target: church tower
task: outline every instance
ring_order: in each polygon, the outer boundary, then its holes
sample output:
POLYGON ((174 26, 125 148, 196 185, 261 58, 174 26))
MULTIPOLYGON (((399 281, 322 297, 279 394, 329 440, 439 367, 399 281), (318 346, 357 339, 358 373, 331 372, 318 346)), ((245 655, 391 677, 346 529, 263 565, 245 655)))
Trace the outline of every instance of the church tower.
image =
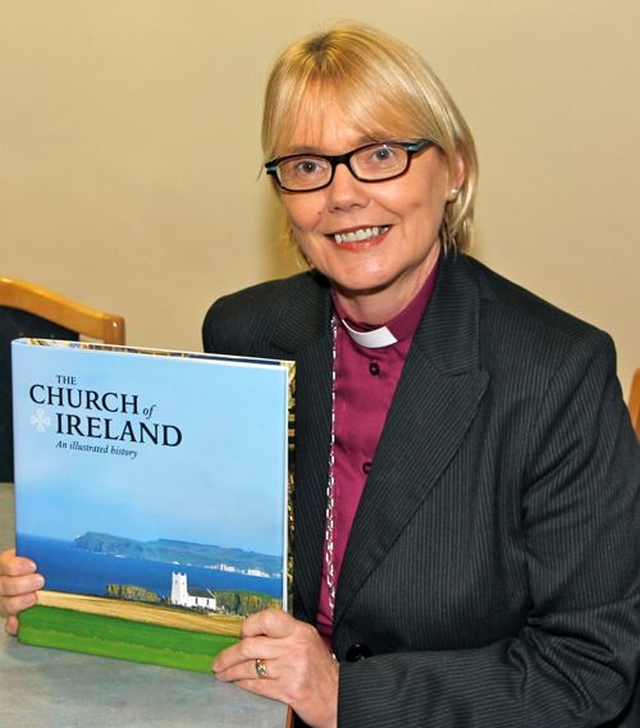
POLYGON ((186 573, 173 572, 172 574, 171 603, 176 605, 187 606, 189 594, 187 584, 187 577, 186 573))

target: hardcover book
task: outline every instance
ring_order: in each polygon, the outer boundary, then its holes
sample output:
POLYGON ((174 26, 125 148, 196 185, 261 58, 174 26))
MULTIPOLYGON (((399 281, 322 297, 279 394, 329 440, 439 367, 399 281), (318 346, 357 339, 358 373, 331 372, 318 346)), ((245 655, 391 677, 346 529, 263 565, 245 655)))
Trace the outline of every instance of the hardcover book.
POLYGON ((21 642, 209 673, 214 655, 238 639, 243 618, 266 607, 287 608, 290 471, 295 370, 292 362, 253 359, 51 340, 21 339, 12 343, 17 553, 34 559, 47 582, 37 605, 21 614, 19 636, 21 642))

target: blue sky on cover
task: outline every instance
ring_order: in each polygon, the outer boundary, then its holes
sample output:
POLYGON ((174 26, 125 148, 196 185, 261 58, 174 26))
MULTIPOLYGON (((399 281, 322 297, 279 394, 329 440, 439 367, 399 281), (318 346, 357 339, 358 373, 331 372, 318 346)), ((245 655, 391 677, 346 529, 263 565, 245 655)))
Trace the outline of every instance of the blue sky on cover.
MULTIPOLYGON (((22 465, 16 470, 17 529, 23 533, 70 539, 90 530, 142 540, 170 538, 280 555, 284 522, 286 368, 275 366, 231 365, 217 361, 119 353, 81 352, 76 348, 17 345, 14 384, 25 389, 35 382, 57 386, 55 373, 76 376, 77 388, 138 394, 141 410, 155 404, 152 421, 178 426, 184 435, 182 444, 175 448, 55 434, 53 425, 41 433, 29 421, 39 408, 25 397, 15 396, 15 418, 22 430, 16 442, 22 465), (109 447, 109 455, 68 449, 73 442, 109 447), (112 453, 111 447, 137 451, 136 459, 112 453), (67 442, 67 450, 55 446, 60 441, 67 442)), ((148 422, 143 415, 117 414, 68 410, 73 413, 107 416, 113 420, 112 432, 119 431, 124 420, 148 422)), ((53 422, 58 408, 52 406, 43 408, 53 422)))

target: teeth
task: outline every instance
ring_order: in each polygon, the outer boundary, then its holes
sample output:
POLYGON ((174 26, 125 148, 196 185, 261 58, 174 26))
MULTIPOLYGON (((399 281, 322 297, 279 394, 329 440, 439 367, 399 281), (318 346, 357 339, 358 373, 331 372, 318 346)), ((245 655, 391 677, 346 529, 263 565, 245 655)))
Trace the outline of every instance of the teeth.
POLYGON ((365 241, 382 234, 389 230, 391 226, 373 226, 375 227, 363 228, 351 232, 339 234, 339 233, 334 235, 334 241, 338 244, 349 242, 358 242, 365 241))

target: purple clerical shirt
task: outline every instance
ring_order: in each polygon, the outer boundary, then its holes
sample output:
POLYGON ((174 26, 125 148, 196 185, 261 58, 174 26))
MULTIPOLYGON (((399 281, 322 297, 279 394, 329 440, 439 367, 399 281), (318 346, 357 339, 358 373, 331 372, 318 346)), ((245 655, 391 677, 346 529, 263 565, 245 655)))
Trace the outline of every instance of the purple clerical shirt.
MULTIPOLYGON (((354 330, 369 331, 377 327, 347 319, 335 296, 333 302, 339 321, 336 334, 335 370, 334 507, 333 552, 334 580, 337 585, 349 534, 368 474, 373 464, 377 446, 402 368, 418 325, 425 310, 434 287, 437 271, 436 265, 418 294, 406 308, 385 325, 397 342, 380 348, 361 345, 352 338, 344 321, 354 330)), ((326 576, 327 562, 324 558, 317 624, 318 630, 327 644, 331 646, 333 619, 326 576)))

